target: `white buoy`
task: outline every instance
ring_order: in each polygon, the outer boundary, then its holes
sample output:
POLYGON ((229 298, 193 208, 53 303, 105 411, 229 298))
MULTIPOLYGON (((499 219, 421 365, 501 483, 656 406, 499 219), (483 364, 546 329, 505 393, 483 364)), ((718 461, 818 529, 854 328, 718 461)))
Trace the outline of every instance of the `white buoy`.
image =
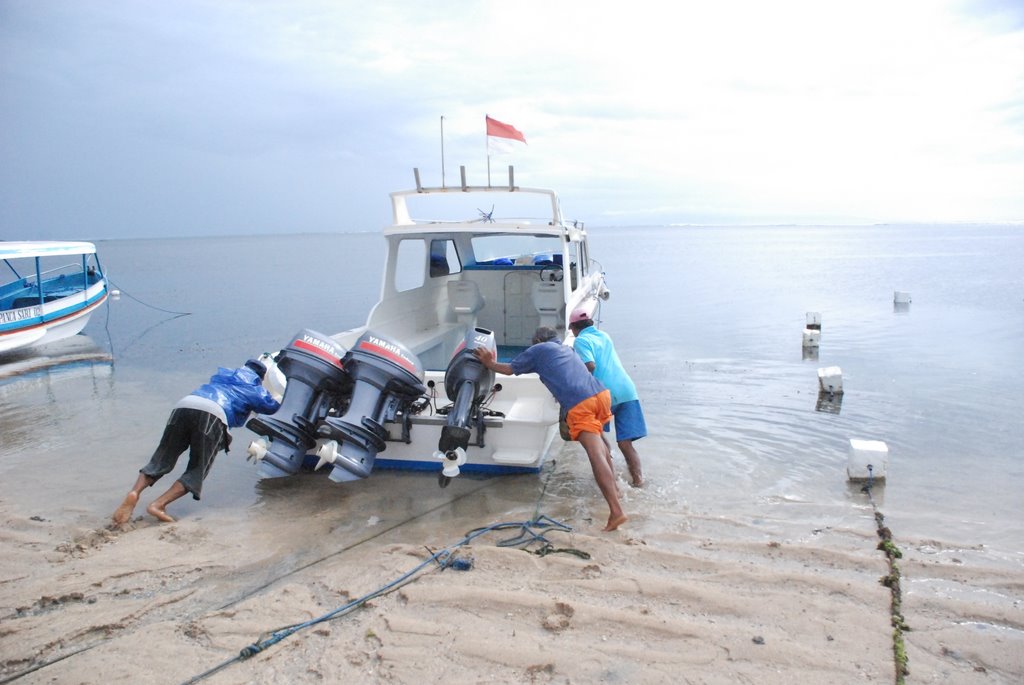
POLYGON ((847 470, 849 481, 885 480, 888 462, 888 449, 885 442, 874 440, 850 439, 847 470))
POLYGON ((119 299, 121 294, 120 290, 114 289, 109 292, 111 299, 119 299))
POLYGON ((894 304, 911 304, 911 296, 909 292, 905 291, 894 291, 894 304))
POLYGON ((842 372, 840 367, 833 366, 818 369, 818 375, 820 392, 832 394, 843 394, 842 377, 842 372))
POLYGON ((806 328, 808 329, 821 331, 821 315, 817 312, 806 312, 806 328))
POLYGON ((818 347, 820 343, 820 330, 805 328, 803 332, 803 347, 818 347))

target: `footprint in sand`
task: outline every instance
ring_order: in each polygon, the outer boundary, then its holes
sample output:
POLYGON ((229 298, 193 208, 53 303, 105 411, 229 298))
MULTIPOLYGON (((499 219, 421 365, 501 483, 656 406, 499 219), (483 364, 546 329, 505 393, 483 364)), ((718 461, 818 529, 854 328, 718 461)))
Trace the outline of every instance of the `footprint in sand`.
POLYGON ((106 528, 98 528, 77 536, 70 541, 59 544, 55 549, 55 551, 77 558, 81 558, 93 551, 113 540, 117 538, 117 532, 106 528))
POLYGON ((555 606, 555 612, 545 617, 542 622, 542 627, 551 632, 559 632, 569 627, 571 618, 575 612, 574 608, 569 604, 562 602, 557 602, 555 606))

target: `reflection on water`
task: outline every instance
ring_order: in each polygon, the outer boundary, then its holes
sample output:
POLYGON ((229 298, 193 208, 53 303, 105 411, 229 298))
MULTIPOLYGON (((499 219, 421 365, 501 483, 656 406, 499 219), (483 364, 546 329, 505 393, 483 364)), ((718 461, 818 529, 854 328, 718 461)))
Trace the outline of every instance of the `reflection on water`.
POLYGON ((46 346, 9 353, 0 360, 0 433, 3 437, 0 456, 15 461, 18 455, 39 442, 52 428, 56 428, 83 399, 98 401, 112 388, 112 358, 88 337, 79 335, 46 346))
POLYGON ((841 408, 843 395, 822 391, 819 392, 815 407, 816 411, 829 413, 839 415, 841 408))
POLYGON ((74 365, 89 364, 112 364, 113 358, 109 352, 98 345, 88 336, 80 334, 39 347, 31 347, 8 351, 0 354, 0 380, 27 377, 36 372, 52 370, 56 372, 74 365))

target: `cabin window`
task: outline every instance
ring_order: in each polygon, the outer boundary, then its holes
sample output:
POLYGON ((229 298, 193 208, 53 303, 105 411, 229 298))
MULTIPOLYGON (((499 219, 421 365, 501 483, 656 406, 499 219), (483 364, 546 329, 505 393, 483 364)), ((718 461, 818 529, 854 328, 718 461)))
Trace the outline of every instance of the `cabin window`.
POLYGON ((471 242, 476 263, 482 265, 541 265, 561 262, 561 240, 555 235, 526 235, 496 235, 474 236, 471 242))
POLYGON ((587 263, 587 256, 585 243, 575 242, 570 242, 568 246, 569 257, 570 261, 569 268, 571 279, 571 289, 575 291, 578 287, 581 280, 580 276, 585 278, 587 273, 586 265, 587 263))
POLYGON ((407 239, 399 242, 395 266, 394 283, 396 292, 403 292, 423 286, 425 279, 426 248, 425 241, 421 239, 407 239))
POLYGON ((430 277, 434 278, 458 273, 463 269, 453 240, 435 239, 430 242, 430 277))

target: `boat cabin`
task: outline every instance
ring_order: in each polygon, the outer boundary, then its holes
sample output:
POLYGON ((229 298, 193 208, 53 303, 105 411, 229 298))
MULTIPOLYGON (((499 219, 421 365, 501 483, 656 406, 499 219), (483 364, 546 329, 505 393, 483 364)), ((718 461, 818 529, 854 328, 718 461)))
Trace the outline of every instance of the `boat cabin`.
POLYGON ((495 333, 501 361, 507 361, 529 345, 537 326, 553 327, 564 338, 568 333, 565 314, 585 299, 607 297, 601 266, 589 256, 586 232, 580 223, 565 224, 554 191, 520 188, 511 183, 507 186, 423 188, 392 193, 393 224, 383 231, 388 247, 380 300, 370 313, 365 327, 393 336, 417 355, 426 370, 443 370, 469 330, 479 326, 495 333), (412 213, 423 200, 430 200, 430 214, 420 219, 412 213))

